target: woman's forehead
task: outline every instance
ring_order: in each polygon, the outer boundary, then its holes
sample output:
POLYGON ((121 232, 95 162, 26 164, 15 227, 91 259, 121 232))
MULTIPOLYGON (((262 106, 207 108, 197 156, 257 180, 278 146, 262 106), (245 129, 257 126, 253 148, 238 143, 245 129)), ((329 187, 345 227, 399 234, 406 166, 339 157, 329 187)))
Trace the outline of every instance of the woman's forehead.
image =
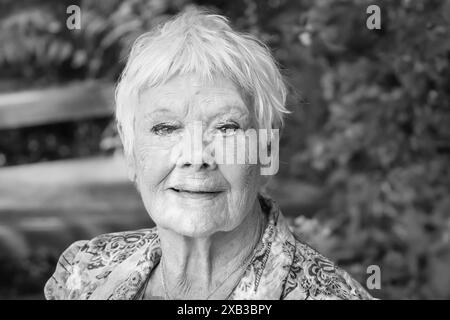
POLYGON ((246 113, 248 111, 239 91, 233 83, 233 82, 227 79, 219 77, 210 81, 202 81, 196 77, 190 76, 180 76, 174 78, 160 86, 146 89, 140 96, 140 104, 147 113, 154 113, 183 111, 186 108, 204 106, 211 110, 207 111, 219 111, 228 109, 239 110, 246 113))
POLYGON ((146 90, 147 93, 157 96, 164 96, 183 97, 183 95, 208 95, 221 94, 226 95, 235 94, 239 95, 239 91, 233 82, 230 80, 221 76, 216 76, 212 79, 203 79, 198 76, 189 74, 187 75, 180 75, 172 78, 163 84, 146 90))

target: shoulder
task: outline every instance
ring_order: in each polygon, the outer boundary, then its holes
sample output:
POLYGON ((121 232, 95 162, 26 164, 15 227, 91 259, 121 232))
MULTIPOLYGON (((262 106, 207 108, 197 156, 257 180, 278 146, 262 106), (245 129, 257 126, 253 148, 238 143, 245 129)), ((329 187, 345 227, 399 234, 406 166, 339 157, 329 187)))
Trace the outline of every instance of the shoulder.
POLYGON ((74 266, 74 261, 81 249, 89 241, 85 240, 81 240, 73 243, 67 248, 64 251, 59 258, 54 272, 50 278, 47 282, 44 288, 44 294, 47 300, 51 300, 68 299, 68 285, 69 279, 73 272, 74 266))
POLYGON ((112 264, 116 264, 121 262, 133 254, 137 250, 152 241, 158 238, 157 230, 155 227, 150 229, 143 229, 137 230, 103 234, 96 237, 86 242, 80 251, 80 258, 82 258, 84 263, 88 263, 88 269, 94 269, 106 266, 112 264))
POLYGON ((337 266, 327 258, 322 255, 301 240, 294 233, 295 241, 295 248, 293 262, 290 268, 283 295, 285 299, 343 299, 347 300, 364 299, 373 299, 369 293, 354 279, 345 271, 337 266))
POLYGON ((86 278, 93 278, 97 280, 106 279, 109 274, 111 269, 125 260, 142 247, 158 238, 156 227, 155 228, 104 234, 98 236, 90 240, 83 240, 77 241, 70 245, 61 255, 58 260, 54 273, 47 282, 44 288, 44 294, 47 299, 72 299, 76 296, 72 293, 82 291, 87 283, 93 284, 86 278))

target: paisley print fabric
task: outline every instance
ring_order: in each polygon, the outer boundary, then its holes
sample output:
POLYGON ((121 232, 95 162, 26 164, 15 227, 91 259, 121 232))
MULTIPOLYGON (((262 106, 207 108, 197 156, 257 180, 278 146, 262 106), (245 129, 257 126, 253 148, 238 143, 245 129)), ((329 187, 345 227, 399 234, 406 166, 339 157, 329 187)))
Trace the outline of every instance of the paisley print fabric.
MULTIPOLYGON (((359 283, 353 279, 350 275, 301 241, 299 237, 290 231, 276 202, 266 197, 260 196, 259 198, 263 212, 268 216, 268 223, 260 242, 256 247, 252 260, 243 274, 242 278, 229 297, 231 299, 373 299, 359 283)), ((139 298, 146 281, 159 262, 162 254, 157 228, 115 233, 101 235, 89 241, 77 241, 67 248, 60 257, 54 273, 45 285, 44 292, 47 299, 93 299, 126 300, 139 298)))

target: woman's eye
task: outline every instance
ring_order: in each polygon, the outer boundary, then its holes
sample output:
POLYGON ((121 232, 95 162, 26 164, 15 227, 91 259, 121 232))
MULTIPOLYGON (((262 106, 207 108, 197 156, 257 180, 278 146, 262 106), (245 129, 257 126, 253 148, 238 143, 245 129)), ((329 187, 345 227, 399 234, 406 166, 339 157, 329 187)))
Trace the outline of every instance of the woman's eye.
POLYGON ((228 124, 224 124, 217 127, 218 130, 225 136, 229 136, 235 134, 240 128, 240 126, 238 124, 234 123, 230 123, 228 124))
POLYGON ((179 129, 179 126, 175 125, 165 124, 157 124, 151 128, 151 132, 157 135, 162 136, 171 134, 178 129, 179 129))

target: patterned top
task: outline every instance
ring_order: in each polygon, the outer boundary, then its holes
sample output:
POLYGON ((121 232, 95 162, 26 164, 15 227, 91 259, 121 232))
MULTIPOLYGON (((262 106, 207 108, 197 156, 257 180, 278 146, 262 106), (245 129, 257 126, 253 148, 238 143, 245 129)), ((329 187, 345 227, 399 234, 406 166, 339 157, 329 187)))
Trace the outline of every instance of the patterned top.
MULTIPOLYGON (((271 199, 260 196, 260 201, 264 213, 268 215, 268 223, 260 242, 256 247, 253 257, 238 284, 230 295, 229 299, 353 299, 373 299, 360 284, 348 274, 300 240, 297 235, 291 232, 276 203, 271 199)), ((47 299, 136 299, 140 297, 147 280, 159 262, 162 255, 157 227, 150 229, 113 233, 101 235, 89 241, 77 241, 67 248, 60 257, 53 276, 47 281, 44 290, 47 299)))

